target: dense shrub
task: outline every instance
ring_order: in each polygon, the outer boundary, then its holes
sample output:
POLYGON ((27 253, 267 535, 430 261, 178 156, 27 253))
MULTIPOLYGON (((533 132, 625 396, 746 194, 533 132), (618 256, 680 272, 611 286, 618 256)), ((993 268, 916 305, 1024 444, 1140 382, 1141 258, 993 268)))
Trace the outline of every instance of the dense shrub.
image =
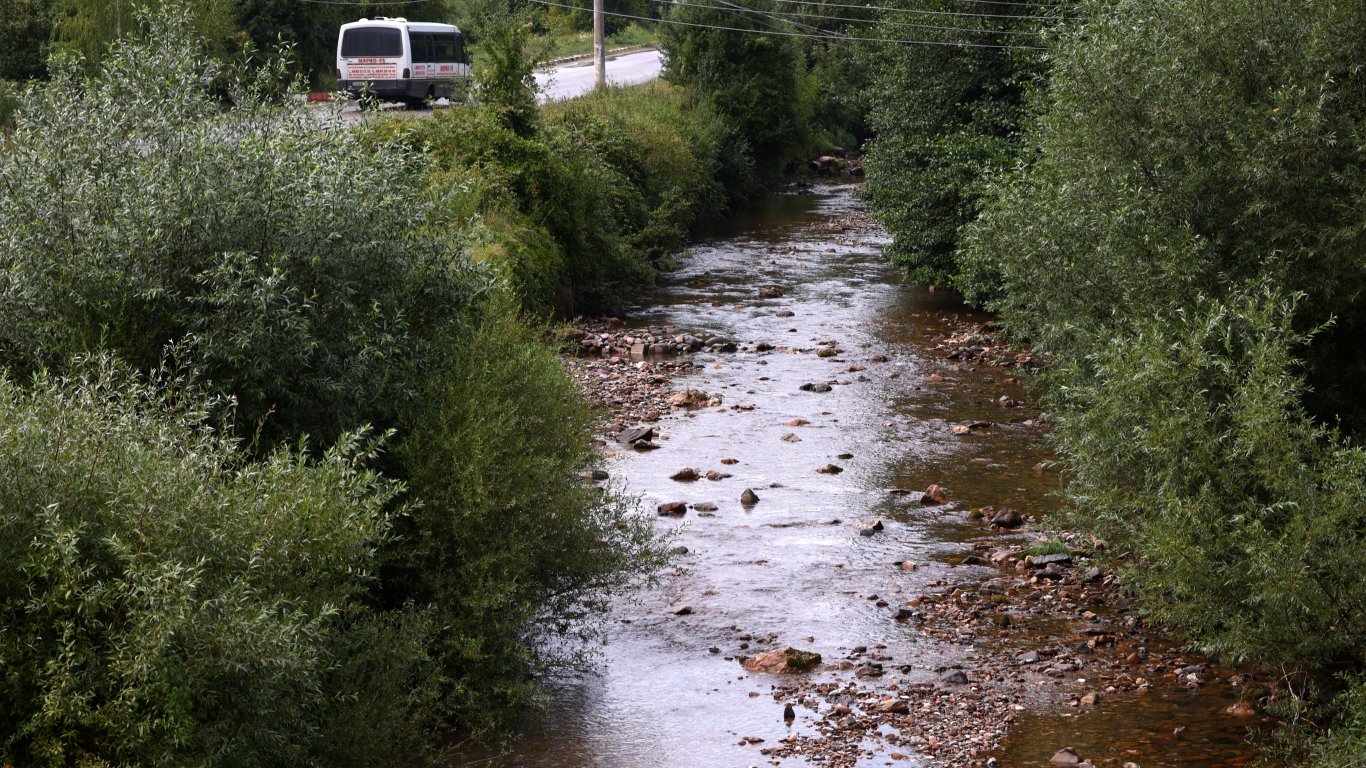
POLYGON ((1361 671, 1366 665, 1366 559, 1366 455, 1360 443, 1366 423, 1360 383, 1366 370, 1366 260, 1366 131, 1366 6, 1359 0, 1301 3, 1284 0, 1185 0, 1172 3, 1084 2, 1084 23, 1060 42, 1038 120, 1026 141, 1031 164, 992 192, 979 219, 967 229, 964 264, 978 285, 1001 285, 995 304, 1012 328, 1055 356, 1052 392, 1059 449, 1068 469, 1071 522, 1097 530, 1135 558, 1131 576, 1154 615, 1186 626, 1194 642, 1225 657, 1256 659, 1277 667, 1298 694, 1318 691, 1317 708, 1340 692, 1341 717, 1318 748, 1324 761, 1361 759, 1361 671))
MULTIPOLYGON (((33 644, 0 655, 14 689, 0 731, 14 756, 58 764, 394 764, 392 750, 444 715, 447 731, 503 724, 535 693, 532 678, 573 665, 609 592, 659 563, 659 547, 629 502, 585 488, 577 473, 592 456, 584 405, 538 329, 522 322, 505 286, 465 255, 488 231, 457 215, 462 186, 431 195, 423 156, 278 97, 281 61, 247 77, 198 58, 184 13, 151 18, 145 35, 114 47, 93 77, 65 67, 22 98, 10 149, 0 158, 0 350, 15 423, 52 432, 48 455, 19 443, 0 450, 7 467, 30 471, 13 495, 13 526, 0 603, 8 642, 33 644), (146 373, 169 364, 188 370, 235 423, 156 415, 160 387, 135 388, 131 377, 98 378, 92 388, 48 382, 93 349, 146 373), (91 434, 88 448, 51 424, 65 417, 43 397, 96 402, 72 434, 91 434), (45 536, 57 542, 33 555, 56 585, 34 604, 22 586, 35 578, 25 548, 45 536), (383 455, 347 436, 368 428, 391 435, 383 455), (405 492, 360 470, 364 466, 409 484, 405 492), (63 510, 84 498, 93 493, 79 520, 63 510), (93 461, 90 489, 73 478, 93 461), (235 428, 252 439, 240 448, 228 439, 235 428), (147 453, 146 471, 125 465, 147 453), (102 612, 86 626, 84 605, 102 612), (384 568, 370 578, 375 549, 384 568), (23 507, 52 496, 57 506, 23 507), (37 375, 34 395, 19 385, 37 375)), ((522 158, 527 165, 488 164, 487 189, 605 196, 607 171, 583 182, 591 151, 529 142, 483 111, 464 135, 433 119, 434 136, 482 136, 490 157, 522 158)), ((546 214, 549 232, 569 231, 590 210, 578 201, 567 213, 514 208, 524 221, 546 214)), ((473 162, 437 170, 479 180, 486 166, 473 162)))
POLYGON ((414 496, 422 501, 399 528, 406 535, 390 551, 390 597, 427 606, 441 630, 429 648, 442 670, 448 713, 465 727, 484 731, 500 726, 536 697, 538 680, 582 666, 591 642, 598 639, 607 599, 633 578, 652 572, 663 563, 663 545, 652 537, 652 523, 619 498, 584 483, 578 473, 594 457, 592 421, 556 355, 509 312, 489 312, 464 344, 450 348, 403 419, 413 427, 398 451, 414 496))
MULTIPOLYGON (((737 14, 726 9, 698 4, 676 4, 666 18, 677 23, 664 25, 659 29, 660 43, 666 54, 664 78, 689 88, 713 106, 736 131, 755 159, 754 167, 761 177, 774 175, 787 162, 809 149, 810 104, 802 99, 801 85, 805 67, 800 48, 792 38, 705 28, 725 27, 762 32, 767 30, 762 17, 737 14)), ((732 189, 752 189, 757 180, 736 178, 726 184, 732 189)), ((749 4, 761 12, 774 10, 763 3, 749 4)))
MULTIPOLYGON (((1043 21, 1033 18, 1040 6, 991 8, 995 18, 968 16, 954 18, 952 30, 897 26, 880 27, 880 33, 894 40, 910 36, 943 44, 929 45, 886 44, 861 48, 860 53, 875 73, 865 93, 874 140, 868 145, 866 199, 893 238, 889 254, 913 282, 949 286, 960 282, 957 253, 959 229, 977 216, 980 198, 991 178, 1014 167, 1019 154, 1027 88, 1043 69, 1042 51, 1029 49, 1044 46, 1043 21), (997 47, 957 47, 958 42, 997 47)), ((911 2, 906 7, 976 13, 982 7, 969 3, 911 2)), ((904 14, 887 14, 894 23, 913 18, 904 14)))
POLYGON ((654 84, 626 89, 613 89, 549 107, 522 134, 507 122, 505 111, 495 106, 442 111, 423 121, 393 119, 370 126, 371 137, 381 143, 397 141, 429 157, 428 191, 440 213, 427 235, 457 240, 477 258, 508 276, 528 310, 540 314, 553 307, 562 314, 595 312, 621 305, 634 289, 653 280, 658 260, 681 245, 692 225, 723 210, 722 171, 732 159, 723 155, 732 135, 719 115, 677 88, 654 84), (457 233, 446 222, 465 224, 457 233))
POLYGON ((409 235, 423 183, 411 156, 392 147, 368 145, 322 116, 265 102, 259 90, 273 88, 280 74, 267 70, 234 86, 236 107, 225 112, 210 87, 232 79, 195 54, 183 22, 153 24, 146 41, 116 46, 95 78, 65 67, 54 72, 51 83, 23 97, 10 151, 0 157, 0 360, 18 372, 62 363, 74 354, 97 348, 112 350, 140 370, 156 365, 171 342, 238 404, 242 425, 251 430, 265 415, 268 436, 311 434, 324 445, 361 423, 393 426, 396 406, 412 392, 402 368, 414 364, 437 329, 488 286, 454 251, 409 235))
POLYGON ((79 366, 69 380, 41 375, 28 386, 0 377, 0 551, 0 761, 22 765, 364 765, 388 758, 407 726, 392 716, 394 701, 418 696, 416 648, 395 640, 360 612, 360 601, 373 586, 376 549, 390 529, 386 510, 397 488, 357 466, 375 446, 368 440, 349 437, 315 461, 285 450, 250 462, 207 412, 211 405, 180 386, 144 382, 104 360, 79 366), (343 656, 382 639, 386 644, 365 678, 347 673, 343 656))
POLYGON ((549 105, 546 109, 548 123, 567 132, 569 144, 589 146, 639 194, 642 216, 637 216, 626 233, 630 245, 655 261, 683 246, 692 225, 719 216, 725 210, 725 193, 722 178, 725 166, 734 159, 723 154, 733 143, 733 131, 714 110, 683 88, 658 82, 631 88, 609 88, 585 97, 549 105))

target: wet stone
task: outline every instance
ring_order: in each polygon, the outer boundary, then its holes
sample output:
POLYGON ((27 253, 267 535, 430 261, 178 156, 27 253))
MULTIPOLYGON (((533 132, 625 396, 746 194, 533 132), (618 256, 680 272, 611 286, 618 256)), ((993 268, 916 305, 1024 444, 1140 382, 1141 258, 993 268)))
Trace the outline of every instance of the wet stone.
POLYGON ((687 502, 679 501, 660 503, 656 509, 659 516, 673 516, 677 517, 685 515, 687 510, 687 502))

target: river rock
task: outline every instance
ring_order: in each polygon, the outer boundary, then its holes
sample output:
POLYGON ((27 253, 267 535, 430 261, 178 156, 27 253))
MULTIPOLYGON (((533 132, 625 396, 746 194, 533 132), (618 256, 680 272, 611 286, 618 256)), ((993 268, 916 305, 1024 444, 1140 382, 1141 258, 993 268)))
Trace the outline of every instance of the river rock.
POLYGON ((609 479, 609 473, 601 469, 595 469, 591 471, 590 476, 591 480, 601 482, 609 479))
POLYGON ((781 310, 774 313, 774 317, 785 318, 794 317, 794 312, 789 310, 781 310))
POLYGON ((660 503, 656 509, 659 516, 672 516, 677 517, 685 515, 687 510, 686 502, 679 501, 660 503))
POLYGON ((661 446, 648 440, 643 440, 632 443, 631 445, 633 449, 639 452, 645 452, 659 449, 661 446))
POLYGON ((949 673, 942 678, 942 682, 953 685, 965 685, 970 682, 967 676, 962 670, 956 670, 949 673))
POLYGON ((801 442, 801 438, 794 433, 788 433, 780 437, 782 441, 793 443, 801 442))
POLYGON ((887 697, 877 702, 874 706, 875 711, 882 714, 895 714, 906 715, 910 713, 909 704, 906 700, 894 697, 887 697))
POLYGON ((843 472, 843 468, 834 464, 827 464, 827 465, 818 469, 817 472, 823 474, 839 474, 843 472))
POLYGON ((737 464, 739 460, 732 458, 720 458, 720 463, 728 466, 737 464))
POLYGON ((706 479, 710 481, 717 482, 732 477, 731 473, 725 473, 714 470, 708 470, 705 475, 706 479))
POLYGON ((799 386, 799 390, 816 393, 829 393, 833 388, 827 383, 815 383, 809 382, 799 386))
POLYGON ((748 507, 756 505, 760 499, 758 495, 751 489, 746 488, 742 493, 740 499, 742 505, 748 507))
POLYGON ((1022 526, 1024 521, 1022 515, 1016 510, 1012 508, 1003 508, 995 513, 990 519, 990 523, 1001 528, 1012 529, 1022 526))
POLYGON ((1030 565, 1035 568, 1043 568, 1053 564, 1064 565, 1069 564, 1073 561, 1071 555, 1067 553, 1056 553, 1033 556, 1029 557, 1030 565))
POLYGON ((692 508, 696 511, 703 512, 714 512, 719 508, 715 503, 709 502, 701 502, 694 504, 692 508))
POLYGON ((797 418, 786 423, 786 426, 793 427, 798 427, 807 425, 810 423, 807 419, 797 418))
POLYGON ((689 482, 696 481, 699 477, 697 470, 692 468, 681 468, 670 476, 671 480, 682 482, 689 482))
POLYGON ((693 607, 689 605, 683 605, 673 611, 673 614, 679 616, 684 616, 691 615, 694 611, 693 607))
POLYGON ((655 428, 651 426, 642 425, 622 431, 617 438, 620 442, 627 444, 633 444, 642 441, 651 441, 655 436, 655 428))
POLYGON ((860 523, 855 526, 861 536, 870 537, 884 529, 884 525, 880 519, 869 523, 860 523))
POLYGON ((774 674, 791 674, 808 672, 821 663, 822 658, 819 653, 807 652, 789 647, 784 649, 764 652, 741 661, 742 667, 751 672, 774 674))
POLYGON ((922 505, 931 506, 943 504, 947 502, 947 496, 938 484, 932 484, 925 491, 920 500, 922 505))
POLYGON ((785 291, 779 286, 762 286, 757 293, 758 298, 763 299, 771 299, 780 298, 785 295, 785 291))
POLYGON ((1071 747, 1065 747, 1056 752, 1050 760, 1050 764, 1056 768, 1075 768, 1080 765, 1081 761, 1077 753, 1071 747))

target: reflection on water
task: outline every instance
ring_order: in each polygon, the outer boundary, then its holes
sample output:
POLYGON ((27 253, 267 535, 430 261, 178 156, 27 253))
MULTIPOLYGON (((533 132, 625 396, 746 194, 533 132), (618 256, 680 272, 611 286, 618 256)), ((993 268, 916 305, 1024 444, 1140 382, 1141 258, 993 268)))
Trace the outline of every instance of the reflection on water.
MULTIPOLYGON (((855 646, 887 645, 888 668, 904 667, 910 680, 932 679, 931 670, 993 652, 989 648, 934 640, 889 616, 866 597, 917 593, 950 574, 946 556, 983 532, 965 521, 966 509, 988 505, 1046 511, 1057 479, 1033 469, 1045 457, 1032 429, 1020 424, 1030 411, 1008 412, 996 403, 1001 394, 1029 401, 1007 368, 954 366, 935 353, 933 344, 963 322, 984 320, 947 295, 901 285, 879 252, 885 241, 877 231, 842 232, 837 218, 856 207, 851 186, 825 186, 807 195, 783 195, 709 233, 631 321, 640 325, 670 323, 683 330, 775 345, 773 350, 700 357, 701 369, 674 384, 723 395, 723 407, 668 417, 661 424, 663 450, 615 457, 607 467, 651 508, 664 501, 714 502, 715 514, 657 521, 689 549, 678 572, 617 607, 600 672, 556 689, 554 710, 497 765, 603 768, 794 765, 807 763, 769 760, 745 736, 773 742, 792 731, 811 731, 813 714, 802 709, 790 726, 770 694, 774 679, 744 672, 735 655, 788 645, 841 659, 855 646), (932 482, 946 488, 951 504, 923 509, 887 492, 895 488, 923 489, 932 482), (733 474, 720 482, 675 483, 668 477, 682 466, 733 474), (998 423, 987 435, 953 436, 950 423, 978 419, 998 423), (877 537, 860 537, 851 524, 876 517, 888 523, 877 537), (755 489, 762 501, 748 510, 737 500, 745 488, 755 489), (807 382, 833 382, 825 394, 800 391, 807 382), (815 471, 831 462, 846 470, 836 476, 815 471), (904 559, 923 564, 910 572, 891 565, 904 559), (815 355, 823 343, 840 351, 831 358, 815 355)), ((1178 695, 1109 702, 1085 718, 1093 744, 1074 734, 1082 719, 1027 715, 1002 765, 1036 765, 1064 743, 1113 755, 1111 745, 1219 711, 1217 706, 1178 695)), ((1241 729, 1217 720, 1198 753, 1184 753, 1182 765, 1235 766, 1241 729)), ((892 764, 884 754, 866 764, 892 764)))

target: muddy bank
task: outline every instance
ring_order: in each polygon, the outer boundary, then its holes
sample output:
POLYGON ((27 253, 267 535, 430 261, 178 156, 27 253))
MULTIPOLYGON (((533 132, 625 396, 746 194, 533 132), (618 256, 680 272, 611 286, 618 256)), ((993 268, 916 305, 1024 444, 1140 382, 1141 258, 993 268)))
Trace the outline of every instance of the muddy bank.
POLYGON ((878 252, 885 238, 844 187, 817 187, 812 194, 780 196, 769 209, 700 244, 649 306, 637 308, 628 322, 606 321, 580 329, 569 365, 588 396, 606 408, 601 430, 609 472, 636 494, 687 552, 675 574, 617 607, 601 674, 560 686, 551 718, 502 763, 539 766, 910 765, 1043 765, 1065 745, 1098 764, 1238 766, 1248 760, 1249 682, 1246 671, 1222 669, 1179 651, 1178 639, 1135 618, 1121 587, 1092 560, 1106 544, 1034 528, 1057 484, 1038 439, 1048 425, 1023 384, 1035 360, 997 344, 988 317, 965 310, 951 297, 901 286, 878 252), (806 671, 785 672, 769 663, 788 650, 819 662, 806 671))

